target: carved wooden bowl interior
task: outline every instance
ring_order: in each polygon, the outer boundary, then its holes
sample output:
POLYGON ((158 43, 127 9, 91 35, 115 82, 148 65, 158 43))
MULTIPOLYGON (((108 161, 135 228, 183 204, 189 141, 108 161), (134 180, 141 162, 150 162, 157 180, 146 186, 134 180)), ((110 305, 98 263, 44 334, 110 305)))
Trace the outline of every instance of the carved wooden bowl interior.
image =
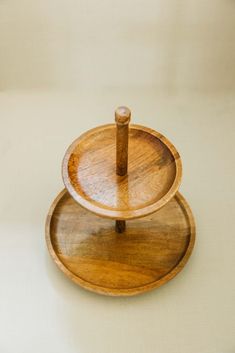
POLYGON ((71 196, 81 205, 87 209, 101 216, 110 218, 123 220, 132 219, 145 216, 156 211, 166 204, 175 194, 178 189, 180 183, 182 170, 180 157, 174 146, 163 136, 159 133, 151 129, 137 125, 130 125, 129 132, 128 174, 123 177, 116 174, 116 124, 110 124, 98 127, 87 132, 74 141, 67 151, 63 161, 62 171, 64 183, 71 196))
POLYGON ((181 194, 177 193, 163 208, 157 212, 140 219, 129 220, 126 229, 122 234, 116 232, 113 220, 100 217, 79 206, 65 189, 57 197, 49 211, 46 224, 46 238, 49 251, 54 261, 64 274, 76 283, 89 290, 102 294, 117 296, 129 296, 145 292, 158 287, 169 281, 183 269, 193 249, 195 238, 195 226, 192 214, 189 206, 181 194))

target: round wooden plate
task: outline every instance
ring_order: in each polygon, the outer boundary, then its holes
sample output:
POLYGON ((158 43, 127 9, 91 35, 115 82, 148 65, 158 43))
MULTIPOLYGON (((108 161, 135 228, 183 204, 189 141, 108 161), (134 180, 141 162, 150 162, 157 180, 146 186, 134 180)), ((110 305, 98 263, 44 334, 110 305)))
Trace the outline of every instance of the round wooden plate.
POLYGON ((162 208, 158 211, 141 219, 132 220, 127 222, 126 230, 121 234, 115 232, 115 222, 110 219, 100 217, 90 212, 76 203, 66 190, 63 190, 54 201, 48 214, 46 225, 46 240, 50 254, 57 265, 71 280, 87 289, 101 294, 117 296, 129 296, 141 293, 160 286, 172 279, 185 265, 193 249, 195 238, 195 226, 191 210, 182 195, 178 193, 162 208))
POLYGON ((174 195, 177 191, 180 185, 182 169, 180 156, 174 146, 163 136, 159 133, 149 128, 137 125, 130 125, 129 130, 128 175, 124 176, 116 176, 116 124, 110 124, 90 130, 74 141, 67 151, 63 161, 62 172, 64 183, 71 196, 81 205, 94 213, 104 217, 120 220, 127 220, 145 216, 156 211, 166 204, 174 195))

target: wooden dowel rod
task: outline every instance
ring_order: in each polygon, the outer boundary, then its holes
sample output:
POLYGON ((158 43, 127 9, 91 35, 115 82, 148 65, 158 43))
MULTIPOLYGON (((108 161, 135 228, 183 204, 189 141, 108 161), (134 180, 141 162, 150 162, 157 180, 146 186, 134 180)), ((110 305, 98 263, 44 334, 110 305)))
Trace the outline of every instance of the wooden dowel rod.
POLYGON ((115 227, 116 232, 119 233, 123 233, 125 231, 126 227, 126 222, 123 220, 116 220, 115 227))
POLYGON ((116 131, 116 171, 117 175, 121 176, 125 176, 127 174, 128 164, 128 141, 129 125, 131 114, 130 110, 126 107, 120 107, 115 110, 116 131))
MULTIPOLYGON (((117 175, 121 176, 125 176, 128 171, 128 148, 129 128, 129 124, 131 116, 130 110, 126 107, 118 107, 115 112, 116 130, 116 171, 117 175)), ((121 233, 125 231, 126 227, 126 222, 123 220, 117 220, 115 228, 117 233, 121 233)))

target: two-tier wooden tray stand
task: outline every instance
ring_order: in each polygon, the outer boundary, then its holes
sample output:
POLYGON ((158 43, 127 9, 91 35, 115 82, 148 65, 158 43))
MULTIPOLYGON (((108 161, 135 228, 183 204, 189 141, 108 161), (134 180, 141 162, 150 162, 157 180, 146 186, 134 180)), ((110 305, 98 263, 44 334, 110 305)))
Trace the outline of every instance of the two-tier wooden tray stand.
POLYGON ((46 223, 46 239, 49 251, 56 264, 69 278, 86 289, 102 294, 117 296, 128 296, 138 294, 160 286, 174 277, 185 265, 192 251, 195 238, 195 227, 191 210, 182 195, 177 191, 180 184, 182 169, 180 156, 174 146, 161 134, 151 129, 137 125, 129 125, 131 114, 127 107, 119 107, 115 113, 116 123, 97 127, 80 136, 68 149, 63 160, 62 171, 65 189, 57 196, 49 211, 46 223))

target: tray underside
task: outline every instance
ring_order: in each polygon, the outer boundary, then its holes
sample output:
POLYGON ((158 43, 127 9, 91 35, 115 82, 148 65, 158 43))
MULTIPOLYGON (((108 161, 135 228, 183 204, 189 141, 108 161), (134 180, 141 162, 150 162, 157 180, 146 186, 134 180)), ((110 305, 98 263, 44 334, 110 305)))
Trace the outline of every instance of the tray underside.
POLYGON ((52 205, 47 218, 46 229, 46 238, 50 254, 60 269, 72 280, 86 289, 102 294, 118 296, 133 295, 158 287, 170 280, 184 267, 192 251, 195 238, 195 227, 193 217, 188 205, 180 193, 176 194, 165 206, 156 212, 143 218, 128 221, 126 231, 121 234, 115 233, 115 222, 110 219, 102 218, 79 206, 65 189, 58 196, 52 205))

